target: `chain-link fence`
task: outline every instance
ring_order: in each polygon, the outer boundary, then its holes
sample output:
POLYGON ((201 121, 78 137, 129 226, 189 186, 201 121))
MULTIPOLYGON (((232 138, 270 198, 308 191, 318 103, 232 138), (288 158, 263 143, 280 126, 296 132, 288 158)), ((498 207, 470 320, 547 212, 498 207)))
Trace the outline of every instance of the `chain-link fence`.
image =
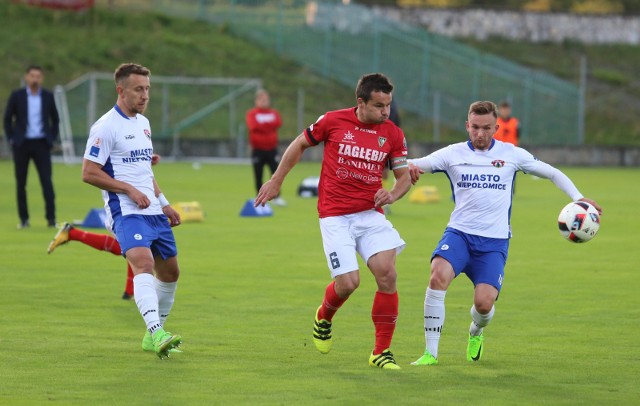
MULTIPOLYGON (((150 103, 145 114, 153 124, 154 148, 162 154, 177 157, 184 155, 233 156, 244 156, 246 134, 245 121, 245 111, 252 107, 256 90, 262 87, 261 79, 166 77, 153 75, 152 82, 154 103, 150 103)), ((116 98, 112 73, 89 73, 64 86, 56 86, 56 102, 61 113, 61 138, 64 157, 69 160, 82 155, 90 128, 96 120, 113 106, 116 98)))

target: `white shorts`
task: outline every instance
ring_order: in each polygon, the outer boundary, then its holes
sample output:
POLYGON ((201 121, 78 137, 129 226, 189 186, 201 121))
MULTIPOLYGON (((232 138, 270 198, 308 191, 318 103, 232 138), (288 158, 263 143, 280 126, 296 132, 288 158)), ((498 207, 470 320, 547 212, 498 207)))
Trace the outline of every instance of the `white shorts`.
POLYGON ((326 259, 333 278, 339 275, 354 271, 359 269, 356 252, 367 262, 374 255, 380 252, 395 249, 398 255, 406 245, 397 231, 384 215, 374 210, 361 212, 347 215, 320 218, 320 226, 326 259))

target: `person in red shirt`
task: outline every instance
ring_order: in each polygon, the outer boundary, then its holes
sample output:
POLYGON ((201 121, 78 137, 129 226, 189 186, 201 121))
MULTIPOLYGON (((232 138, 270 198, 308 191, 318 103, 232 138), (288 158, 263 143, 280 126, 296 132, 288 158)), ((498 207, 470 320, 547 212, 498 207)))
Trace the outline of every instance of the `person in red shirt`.
MULTIPOLYGON (((270 98, 268 93, 264 88, 257 91, 255 99, 255 107, 249 110, 246 114, 246 122, 249 132, 249 140, 252 150, 252 162, 254 173, 255 183, 257 193, 263 184, 263 169, 265 165, 268 165, 273 175, 278 167, 278 129, 282 126, 282 121, 278 111, 270 107, 270 98)), ((286 203, 281 197, 277 197, 272 203, 284 206, 286 203)))
POLYGON ((325 255, 333 281, 327 286, 322 304, 317 309, 314 322, 313 339, 316 348, 325 355, 332 349, 332 317, 359 285, 360 278, 356 252, 361 256, 374 276, 378 288, 373 301, 372 318, 375 329, 375 346, 369 358, 369 365, 386 369, 400 369, 389 349, 398 315, 398 295, 396 289, 395 256, 405 247, 405 243, 384 215, 382 207, 398 200, 410 189, 411 182, 408 170, 406 141, 402 130, 389 120, 393 86, 386 76, 377 73, 361 76, 356 88, 357 107, 327 112, 295 139, 288 147, 276 172, 261 188, 255 200, 256 206, 264 204, 277 196, 286 176, 299 160, 307 148, 324 143, 324 153, 318 191, 318 208, 325 255), (397 181, 390 191, 382 187, 382 170, 389 161, 397 181))

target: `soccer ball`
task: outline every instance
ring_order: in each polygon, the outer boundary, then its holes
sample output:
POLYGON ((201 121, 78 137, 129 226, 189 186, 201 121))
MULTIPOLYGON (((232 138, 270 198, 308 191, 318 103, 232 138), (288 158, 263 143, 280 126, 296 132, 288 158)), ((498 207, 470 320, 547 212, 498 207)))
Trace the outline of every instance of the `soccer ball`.
POLYGON ((576 202, 571 202, 562 209, 558 218, 558 225, 560 233, 568 240, 572 242, 579 243, 587 242, 594 238, 600 227, 600 217, 595 207, 587 202, 578 201, 576 202))

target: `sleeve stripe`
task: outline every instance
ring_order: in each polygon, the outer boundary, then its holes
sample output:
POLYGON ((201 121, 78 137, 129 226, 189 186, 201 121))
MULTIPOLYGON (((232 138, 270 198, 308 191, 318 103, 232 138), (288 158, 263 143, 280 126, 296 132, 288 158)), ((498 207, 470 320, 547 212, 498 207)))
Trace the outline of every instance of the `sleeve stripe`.
POLYGON ((309 142, 314 145, 318 145, 319 143, 313 136, 311 130, 311 128, 307 128, 305 131, 305 134, 309 142))

